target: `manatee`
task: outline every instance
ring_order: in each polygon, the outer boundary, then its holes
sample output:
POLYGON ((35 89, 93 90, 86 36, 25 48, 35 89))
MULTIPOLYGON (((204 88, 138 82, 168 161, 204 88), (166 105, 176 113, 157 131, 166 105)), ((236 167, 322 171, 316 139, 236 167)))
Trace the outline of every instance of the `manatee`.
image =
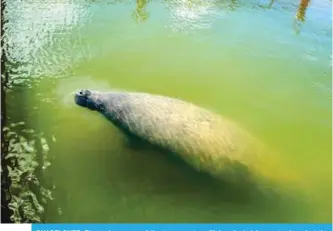
POLYGON ((234 122, 212 111, 182 100, 165 96, 139 92, 113 91, 105 92, 83 89, 75 93, 75 101, 77 105, 99 112, 107 119, 126 134, 141 139, 146 142, 171 152, 178 156, 198 171, 207 173, 214 177, 227 181, 260 179, 261 177, 279 180, 291 177, 283 170, 284 166, 279 163, 277 156, 266 147, 261 141, 234 122))

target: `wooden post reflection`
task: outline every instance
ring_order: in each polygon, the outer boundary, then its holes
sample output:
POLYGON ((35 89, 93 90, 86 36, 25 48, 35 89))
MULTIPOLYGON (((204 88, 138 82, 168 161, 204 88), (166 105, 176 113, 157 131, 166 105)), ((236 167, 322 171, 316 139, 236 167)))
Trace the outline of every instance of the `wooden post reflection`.
POLYGON ((300 3, 296 13, 294 22, 294 26, 293 26, 296 33, 297 34, 299 34, 300 33, 301 25, 305 20, 306 11, 310 2, 310 0, 300 0, 300 3))
POLYGON ((148 14, 145 9, 148 3, 148 0, 136 0, 136 8, 134 12, 133 13, 133 18, 139 23, 147 20, 148 18, 148 14))
POLYGON ((268 8, 271 8, 275 1, 276 0, 270 0, 270 2, 268 6, 268 8))
POLYGON ((8 169, 8 160, 5 158, 8 152, 8 141, 5 137, 4 132, 4 128, 6 124, 6 120, 7 116, 6 111, 6 87, 8 80, 8 73, 6 69, 7 56, 6 55, 4 39, 5 31, 4 26, 6 22, 4 15, 5 10, 6 6, 6 1, 2 0, 1 3, 1 170, 2 168, 1 177, 1 223, 13 223, 10 219, 12 213, 8 206, 11 199, 10 196, 9 189, 11 184, 11 180, 9 176, 8 169))
POLYGON ((306 21, 305 20, 306 11, 308 6, 310 2, 310 0, 300 0, 300 2, 296 15, 296 19, 302 22, 306 21))

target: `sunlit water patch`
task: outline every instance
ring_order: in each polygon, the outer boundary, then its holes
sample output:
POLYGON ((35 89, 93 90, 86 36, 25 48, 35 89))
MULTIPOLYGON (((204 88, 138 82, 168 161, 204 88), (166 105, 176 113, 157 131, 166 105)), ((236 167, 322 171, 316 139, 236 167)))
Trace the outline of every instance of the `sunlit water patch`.
POLYGON ((216 0, 203 1, 197 0, 199 1, 174 0, 176 1, 170 1, 167 5, 171 12, 172 16, 172 21, 170 27, 173 31, 188 32, 194 31, 202 29, 209 29, 214 21, 222 17, 224 12, 220 10, 220 12, 216 7, 216 0))
POLYGON ((88 22, 90 17, 85 4, 68 1, 47 1, 43 2, 37 1, 30 1, 10 0, 6 2, 6 10, 5 15, 7 22, 5 25, 5 36, 7 47, 7 59, 11 65, 12 78, 15 78, 16 83, 35 77, 55 76, 60 74, 64 71, 71 68, 79 62, 90 57, 89 49, 89 45, 85 43, 81 30, 84 24, 88 22), (73 31, 77 32, 73 37, 73 31))

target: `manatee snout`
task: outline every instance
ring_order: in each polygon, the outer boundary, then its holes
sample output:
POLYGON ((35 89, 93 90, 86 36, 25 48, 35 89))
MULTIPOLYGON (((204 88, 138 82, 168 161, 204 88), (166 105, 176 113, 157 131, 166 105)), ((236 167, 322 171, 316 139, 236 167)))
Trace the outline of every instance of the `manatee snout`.
POLYGON ((94 100, 92 96, 92 92, 89 90, 85 89, 81 89, 75 93, 75 103, 80 106, 90 108, 88 109, 94 110, 95 108, 95 104, 94 100))

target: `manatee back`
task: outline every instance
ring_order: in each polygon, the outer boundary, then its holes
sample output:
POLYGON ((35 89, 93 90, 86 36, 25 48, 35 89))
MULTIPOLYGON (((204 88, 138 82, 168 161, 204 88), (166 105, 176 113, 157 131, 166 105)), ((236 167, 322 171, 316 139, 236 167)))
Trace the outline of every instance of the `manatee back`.
POLYGON ((122 128, 126 131, 139 137, 153 144, 178 154, 182 158, 198 170, 208 172, 214 175, 219 175, 226 172, 232 164, 241 164, 248 167, 259 164, 263 153, 265 149, 259 141, 237 125, 230 121, 212 112, 187 102, 177 99, 144 93, 109 93, 106 117, 110 119, 113 123, 122 128))

